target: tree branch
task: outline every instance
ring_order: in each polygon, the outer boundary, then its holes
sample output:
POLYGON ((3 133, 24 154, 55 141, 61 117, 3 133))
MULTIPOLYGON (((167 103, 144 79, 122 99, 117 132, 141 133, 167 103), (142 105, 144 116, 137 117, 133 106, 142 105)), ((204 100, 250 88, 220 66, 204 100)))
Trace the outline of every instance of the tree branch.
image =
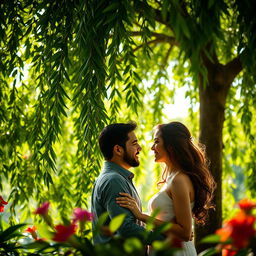
POLYGON ((237 57, 236 57, 229 62, 225 65, 225 68, 230 77, 231 81, 232 80, 242 71, 243 67, 239 56, 237 57))
POLYGON ((162 63, 163 68, 167 65, 168 61, 168 59, 172 50, 174 45, 171 45, 168 50, 166 55, 163 61, 163 65, 162 63))
POLYGON ((204 63, 207 69, 211 68, 212 66, 220 64, 216 53, 215 49, 213 49, 211 48, 212 44, 210 41, 209 43, 207 43, 206 47, 201 51, 201 55, 204 63), (207 51, 211 57, 210 59, 209 56, 206 55, 205 51, 207 51))
POLYGON ((133 52, 135 52, 141 48, 146 44, 148 44, 148 45, 160 42, 163 42, 158 39, 154 39, 154 40, 149 41, 146 43, 140 45, 133 49, 133 52))
MULTIPOLYGON (((154 38, 155 36, 159 43, 160 42, 167 42, 171 44, 171 45, 175 45, 177 46, 179 45, 175 38, 176 37, 169 36, 165 34, 153 32, 151 33, 154 38)), ((143 32, 137 31, 131 31, 130 34, 132 36, 141 36, 143 32)), ((152 41, 154 41, 153 39, 152 41)))
POLYGON ((240 71, 243 69, 241 61, 239 56, 238 56, 234 58, 226 64, 224 65, 220 63, 217 57, 215 49, 211 49, 211 45, 209 42, 201 53, 202 59, 204 64, 207 69, 208 73, 208 79, 215 88, 220 88, 226 92, 226 94, 227 94, 231 86, 233 81, 240 71), (207 55, 206 54, 206 50, 209 54, 209 56, 207 55))

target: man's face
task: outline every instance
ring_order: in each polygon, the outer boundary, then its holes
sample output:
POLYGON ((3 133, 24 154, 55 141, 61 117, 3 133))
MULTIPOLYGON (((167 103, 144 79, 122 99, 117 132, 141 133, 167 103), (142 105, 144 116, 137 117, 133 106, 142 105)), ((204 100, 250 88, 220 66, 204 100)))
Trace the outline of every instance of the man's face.
POLYGON ((123 159, 125 163, 132 167, 136 167, 139 166, 139 159, 138 155, 141 150, 140 144, 139 146, 137 138, 134 132, 133 131, 129 133, 128 134, 128 140, 126 143, 126 147, 124 150, 124 152, 123 159))

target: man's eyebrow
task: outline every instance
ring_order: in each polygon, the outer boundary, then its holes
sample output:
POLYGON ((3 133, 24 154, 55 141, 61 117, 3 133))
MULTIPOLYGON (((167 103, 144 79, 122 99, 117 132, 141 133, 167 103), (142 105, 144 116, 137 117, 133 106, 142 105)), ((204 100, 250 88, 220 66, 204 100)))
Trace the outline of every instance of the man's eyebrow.
POLYGON ((138 142, 138 140, 136 139, 131 142, 133 143, 138 142))

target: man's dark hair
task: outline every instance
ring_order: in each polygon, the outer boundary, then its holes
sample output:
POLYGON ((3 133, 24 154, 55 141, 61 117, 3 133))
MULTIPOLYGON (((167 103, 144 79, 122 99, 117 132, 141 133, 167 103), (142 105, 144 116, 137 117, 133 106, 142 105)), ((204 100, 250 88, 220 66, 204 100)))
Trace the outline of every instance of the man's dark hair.
POLYGON ((128 133, 135 130, 137 126, 138 125, 134 122, 131 122, 127 123, 119 123, 111 124, 105 127, 102 131, 99 137, 99 143, 100 149, 105 159, 106 160, 110 160, 113 156, 113 149, 115 145, 117 145, 122 146, 125 150, 126 148, 126 143, 128 139, 128 133))

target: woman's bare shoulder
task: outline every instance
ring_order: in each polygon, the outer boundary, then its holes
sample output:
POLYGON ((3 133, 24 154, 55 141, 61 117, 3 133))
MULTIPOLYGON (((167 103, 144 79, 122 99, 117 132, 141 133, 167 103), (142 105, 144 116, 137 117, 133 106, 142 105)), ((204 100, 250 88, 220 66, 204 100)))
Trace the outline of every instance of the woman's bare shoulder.
POLYGON ((172 182, 174 184, 179 185, 185 183, 183 182, 187 183, 189 182, 190 184, 190 179, 188 175, 181 171, 178 172, 178 173, 174 178, 172 182))
POLYGON ((182 172, 179 172, 174 178, 171 183, 169 187, 168 185, 168 190, 173 191, 177 191, 175 190, 182 191, 190 191, 192 188, 192 183, 188 175, 182 172))

